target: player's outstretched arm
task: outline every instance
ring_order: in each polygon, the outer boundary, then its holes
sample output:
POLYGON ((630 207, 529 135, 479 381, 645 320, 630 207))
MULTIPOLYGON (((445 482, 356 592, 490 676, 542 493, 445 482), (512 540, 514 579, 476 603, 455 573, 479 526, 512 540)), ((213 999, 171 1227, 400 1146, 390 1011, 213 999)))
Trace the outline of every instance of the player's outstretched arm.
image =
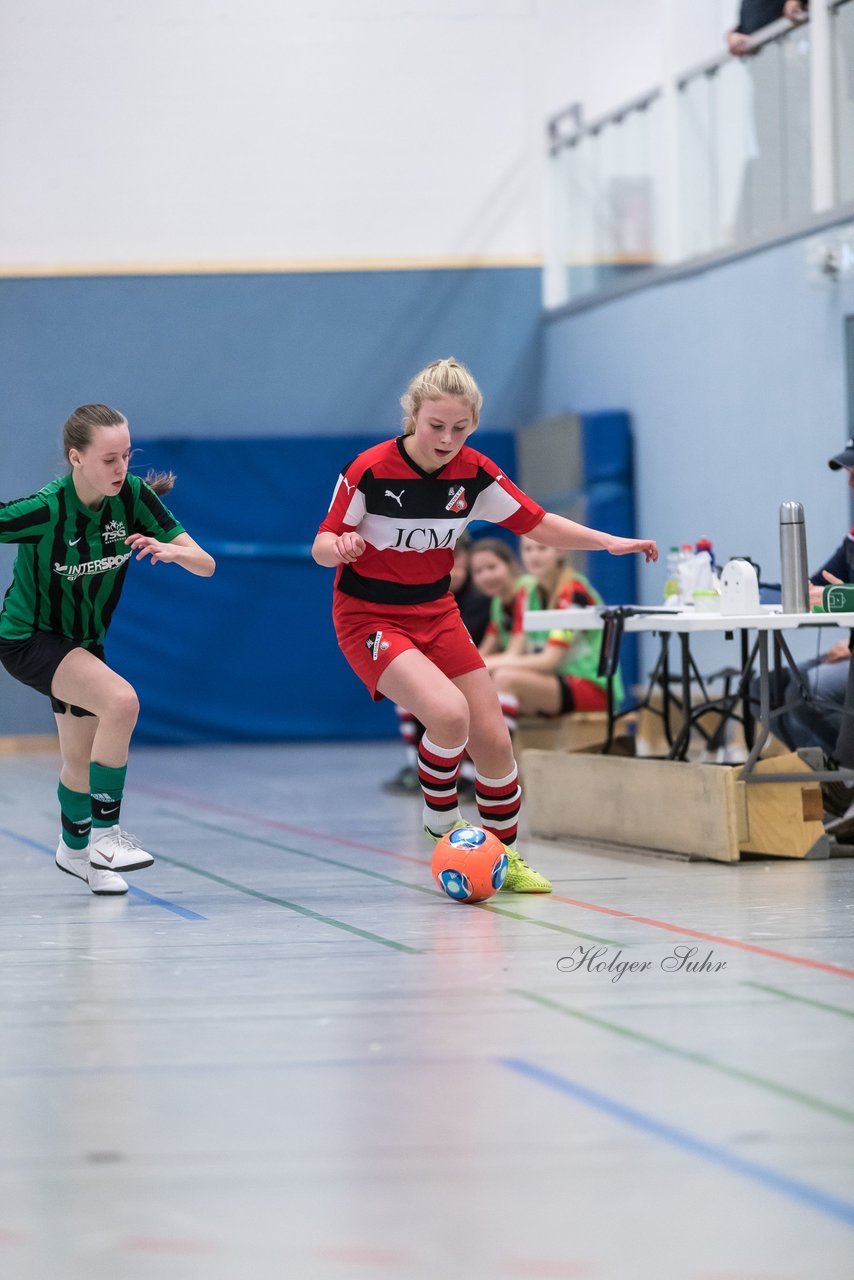
POLYGON ((542 521, 526 535, 532 539, 545 545, 565 550, 602 550, 614 555, 639 553, 644 555, 646 562, 656 561, 659 557, 656 541, 648 539, 625 538, 592 529, 553 513, 546 513, 542 521))
POLYGON ((152 565, 161 562, 178 564, 192 574, 205 577, 212 576, 216 567, 215 560, 185 532, 180 534, 168 543, 161 542, 151 536, 138 533, 131 534, 125 541, 136 553, 136 559, 142 559, 149 555, 152 565))
POLYGON ((365 540, 357 533, 350 531, 337 535, 329 531, 322 531, 316 536, 312 549, 312 557, 319 564, 325 567, 334 567, 357 560, 365 551, 365 540))

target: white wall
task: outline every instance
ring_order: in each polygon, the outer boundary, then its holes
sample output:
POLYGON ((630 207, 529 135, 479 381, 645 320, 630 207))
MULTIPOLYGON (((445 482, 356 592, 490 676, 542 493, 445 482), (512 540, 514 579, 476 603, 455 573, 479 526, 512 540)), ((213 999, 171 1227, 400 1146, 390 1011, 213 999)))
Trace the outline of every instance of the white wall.
POLYGON ((455 258, 526 259, 542 254, 543 123, 547 113, 580 100, 589 119, 659 81, 662 6, 675 5, 677 61, 688 63, 716 49, 736 6, 714 0, 247 0, 238 5, 199 0, 148 0, 143 4, 118 4, 113 0, 6 0, 0 8, 0 267, 276 263, 455 258))

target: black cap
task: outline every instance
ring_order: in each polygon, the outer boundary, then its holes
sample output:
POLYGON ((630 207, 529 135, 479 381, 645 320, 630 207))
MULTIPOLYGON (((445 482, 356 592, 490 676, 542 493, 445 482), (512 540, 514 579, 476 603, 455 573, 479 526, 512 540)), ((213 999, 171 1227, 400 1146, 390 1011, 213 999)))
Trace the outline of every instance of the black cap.
POLYGON ((843 451, 831 458, 828 463, 829 467, 834 470, 838 470, 844 468, 854 468, 854 438, 850 438, 847 442, 843 451))

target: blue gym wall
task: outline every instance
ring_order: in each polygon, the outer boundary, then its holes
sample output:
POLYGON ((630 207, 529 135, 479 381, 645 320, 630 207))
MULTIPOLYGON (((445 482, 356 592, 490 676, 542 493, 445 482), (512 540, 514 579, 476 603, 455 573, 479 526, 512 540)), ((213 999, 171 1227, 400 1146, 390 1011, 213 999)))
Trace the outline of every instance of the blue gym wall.
MULTIPOLYGON (((315 440, 325 483, 304 509, 307 544, 342 456, 332 436, 376 439, 397 430, 397 397, 414 369, 439 354, 454 353, 473 367, 487 396, 482 430, 506 433, 541 414, 627 410, 633 426, 637 528, 666 546, 705 534, 713 538, 719 557, 750 553, 770 580, 777 576, 777 506, 785 498, 805 502, 811 563, 821 562, 851 524, 844 482, 825 465, 847 436, 844 319, 854 314, 854 279, 820 283, 807 269, 808 241, 784 243, 594 305, 540 320, 540 274, 532 269, 237 276, 0 280, 0 498, 29 493, 63 468, 57 441, 60 425, 73 405, 97 397, 125 409, 138 439, 226 441, 239 436, 291 439, 298 470, 307 439, 315 440)), ((53 722, 44 700, 0 674, 0 734, 50 731, 53 722)), ((206 585, 166 571, 157 588, 204 604, 206 585)), ((197 509, 193 468, 184 466, 173 502, 180 516, 197 509)), ((647 603, 659 600, 664 578, 662 566, 638 569, 638 596, 647 603)), ((389 730, 365 698, 348 724, 348 733, 389 730)), ((305 565, 296 591, 326 592, 326 575, 305 565)), ((169 624, 160 613, 151 649, 168 644, 169 624)), ((242 498, 231 473, 221 477, 229 504, 242 498)), ((351 700, 360 691, 342 670, 340 696, 351 700)), ((12 550, 0 547, 0 577, 8 581, 12 550)), ((115 625, 123 626, 136 607, 131 596, 115 625)), ((163 724, 144 719, 142 733, 159 733, 163 724)), ((141 462, 155 462, 153 446, 141 462)), ((319 621, 329 620, 326 600, 319 621)))
MULTIPOLYGON (((65 469, 59 444, 60 427, 74 405, 94 399, 117 405, 129 416, 134 442, 146 445, 134 465, 174 465, 179 477, 172 506, 198 540, 287 546, 287 554, 253 560, 241 552, 220 555, 219 573, 208 583, 165 569, 135 566, 110 635, 110 656, 140 687, 143 706, 138 739, 266 738, 387 735, 395 731, 389 708, 374 709, 335 649, 329 614, 331 575, 303 557, 328 504, 338 469, 360 448, 398 431, 400 395, 414 371, 439 355, 453 354, 473 367, 486 399, 478 440, 512 473, 513 430, 535 413, 539 386, 540 274, 532 268, 458 270, 303 273, 287 275, 178 276, 10 279, 0 281, 0 501, 30 493, 65 469), (228 660, 214 651, 223 628, 228 639, 228 660), (265 591, 268 613, 255 612, 265 591)), ((54 726, 46 701, 0 672, 0 733, 47 732, 54 726)), ((11 578, 12 547, 0 547, 0 581, 11 578)))

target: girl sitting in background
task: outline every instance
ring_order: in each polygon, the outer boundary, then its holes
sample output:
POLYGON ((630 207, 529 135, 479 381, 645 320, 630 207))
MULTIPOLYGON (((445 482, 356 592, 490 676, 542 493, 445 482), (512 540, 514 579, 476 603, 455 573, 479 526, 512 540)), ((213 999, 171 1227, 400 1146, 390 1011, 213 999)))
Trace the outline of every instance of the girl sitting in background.
MULTIPOLYGON (((601 711, 607 709, 607 679, 598 675, 602 631, 569 631, 561 630, 526 633, 523 628, 523 612, 579 606, 586 607, 603 604, 602 599, 584 575, 566 563, 565 555, 559 550, 524 536, 521 540, 522 562, 529 575, 528 588, 518 593, 510 640, 505 652, 486 657, 485 661, 493 676, 508 726, 512 729, 519 715, 556 716, 573 712, 601 711)), ((618 707, 625 695, 618 672, 614 684, 614 705, 618 707)))
POLYGON ((522 588, 528 589, 535 583, 533 577, 522 574, 522 568, 515 554, 507 543, 497 538, 483 538, 474 543, 470 555, 471 576, 476 586, 490 600, 489 619, 479 649, 482 657, 504 652, 510 643, 517 596, 522 588))

